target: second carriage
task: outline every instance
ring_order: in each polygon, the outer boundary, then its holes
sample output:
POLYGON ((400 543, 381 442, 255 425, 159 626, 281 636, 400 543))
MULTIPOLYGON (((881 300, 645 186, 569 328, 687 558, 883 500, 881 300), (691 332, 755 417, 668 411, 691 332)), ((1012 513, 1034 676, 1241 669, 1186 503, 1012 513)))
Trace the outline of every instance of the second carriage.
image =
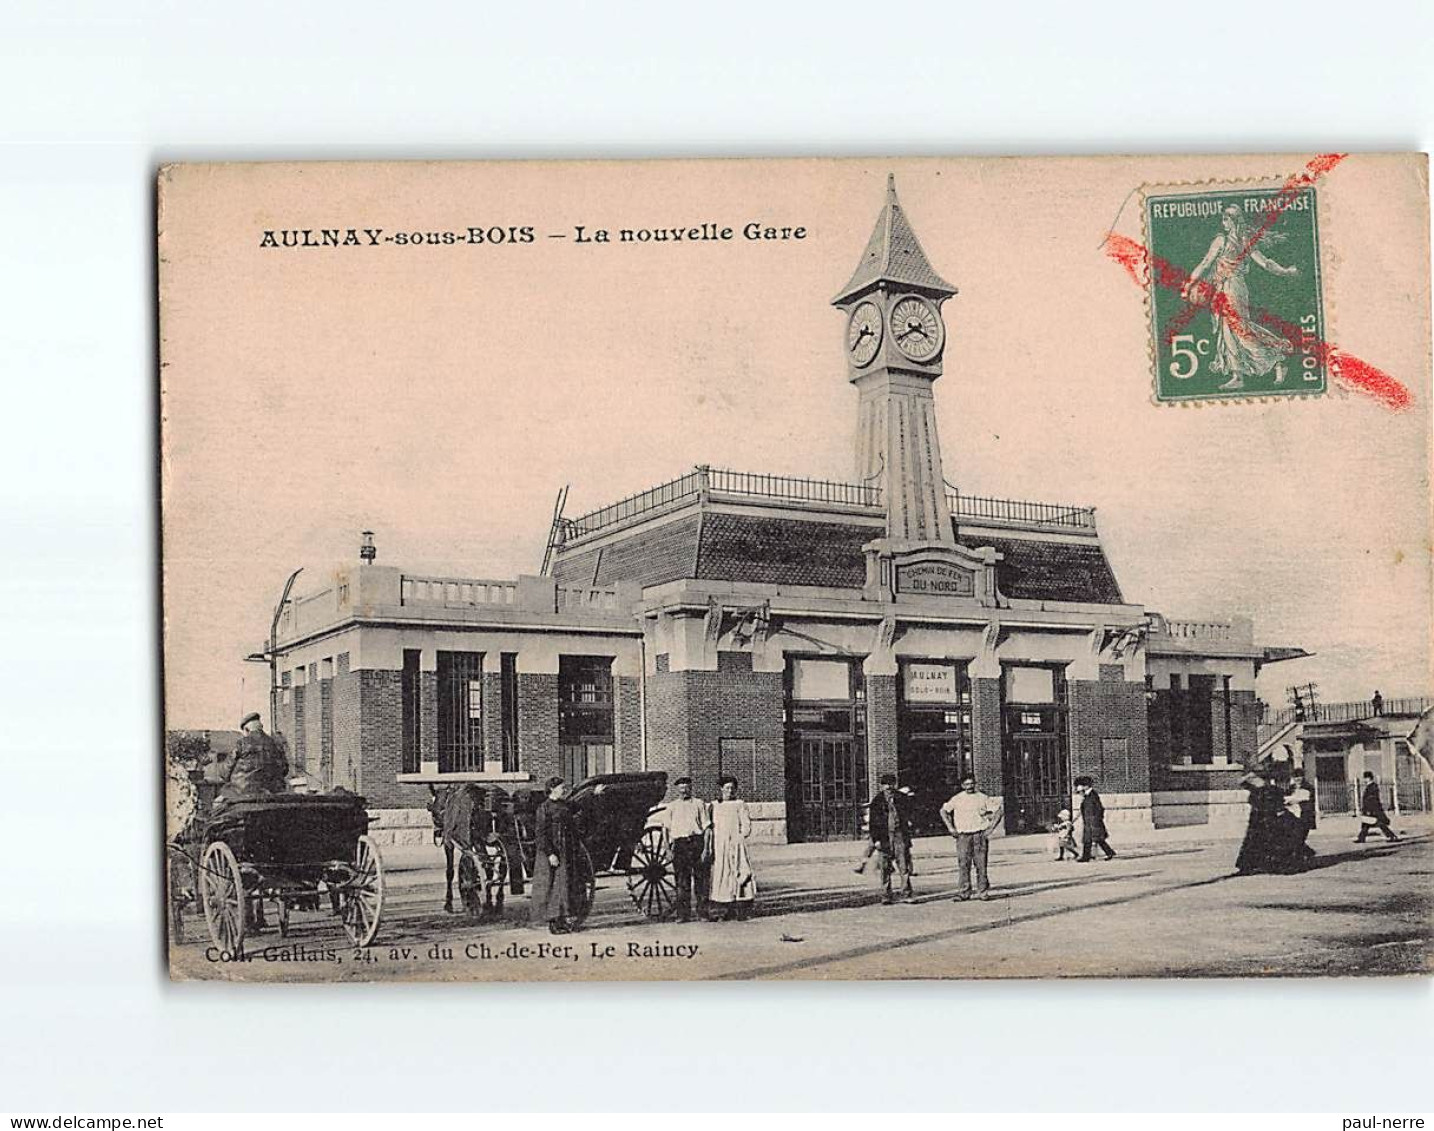
MULTIPOLYGON (((668 777, 662 770, 598 775, 579 782, 568 798, 579 834, 579 849, 573 864, 577 873, 574 921, 580 923, 591 912, 599 876, 620 876, 634 905, 646 918, 662 919, 674 910, 677 892, 671 847, 660 815, 668 777)), ((464 852, 459 864, 459 887, 469 914, 478 914, 489 905, 492 886, 503 885, 514 894, 522 894, 536 863, 535 814, 545 795, 539 789, 511 792, 495 787, 469 784, 447 787, 452 792, 436 793, 433 808, 436 838, 442 838, 456 811, 465 827, 455 839, 475 849, 464 852)))

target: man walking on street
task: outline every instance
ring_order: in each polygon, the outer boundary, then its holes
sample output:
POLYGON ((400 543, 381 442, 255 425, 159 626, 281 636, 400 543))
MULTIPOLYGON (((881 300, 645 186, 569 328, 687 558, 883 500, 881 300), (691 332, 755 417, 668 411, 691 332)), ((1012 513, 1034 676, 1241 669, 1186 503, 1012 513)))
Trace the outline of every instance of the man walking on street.
POLYGON ((1088 776, 1076 777, 1074 785, 1082 797, 1080 808, 1082 824, 1082 853, 1079 858, 1080 862, 1090 862, 1092 858, 1091 851, 1094 846, 1100 847, 1108 861, 1117 855, 1108 843, 1108 834, 1104 820, 1104 807, 1092 778, 1088 776))
POLYGON ((1389 818, 1384 808, 1380 786, 1372 771, 1365 771, 1363 775, 1364 782, 1360 805, 1360 831, 1354 842, 1364 843, 1370 830, 1377 827, 1388 841, 1393 842, 1400 839, 1392 830, 1389 818))
POLYGON ((702 861, 705 843, 711 827, 710 815, 706 802, 693 798, 691 778, 684 776, 674 782, 678 797, 666 802, 662 817, 672 850, 676 887, 676 912, 678 920, 685 922, 692 918, 694 907, 700 912, 706 896, 706 886, 702 861))
POLYGON ((978 791, 974 777, 968 774, 961 780, 961 790, 943 805, 940 811, 943 822, 956 841, 959 883, 956 901, 969 900, 971 893, 971 871, 974 863, 976 873, 976 893, 978 899, 987 900, 989 891, 988 866, 988 835, 1001 817, 1002 803, 978 791))
POLYGON ((911 881, 911 825, 906 795, 897 792, 895 776, 889 773, 881 776, 879 792, 872 798, 868 810, 869 836, 877 854, 879 874, 883 890, 882 903, 890 904, 894 901, 891 882, 893 871, 901 878, 903 901, 910 902, 913 897, 911 881))

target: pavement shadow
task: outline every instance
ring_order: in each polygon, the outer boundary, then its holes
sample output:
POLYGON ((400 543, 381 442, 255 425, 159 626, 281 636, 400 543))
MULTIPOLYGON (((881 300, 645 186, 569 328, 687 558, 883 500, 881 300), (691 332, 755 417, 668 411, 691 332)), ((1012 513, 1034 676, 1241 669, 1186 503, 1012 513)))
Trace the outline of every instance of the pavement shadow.
MULTIPOLYGON (((1074 913, 1135 903, 1169 894, 1217 885, 1235 878, 1231 873, 1204 879, 1167 885, 1138 892, 1076 904, 990 919, 912 936, 849 948, 836 952, 789 962, 756 967, 717 976, 717 980, 741 980, 782 975, 907 947, 945 941, 1027 923, 1043 921, 1074 913)), ((973 902, 972 907, 999 905, 1002 900, 993 900, 985 903, 973 902)), ((1133 877, 1112 875, 1107 882, 1133 877)), ((1060 886, 1087 886, 1083 883, 1060 886)))

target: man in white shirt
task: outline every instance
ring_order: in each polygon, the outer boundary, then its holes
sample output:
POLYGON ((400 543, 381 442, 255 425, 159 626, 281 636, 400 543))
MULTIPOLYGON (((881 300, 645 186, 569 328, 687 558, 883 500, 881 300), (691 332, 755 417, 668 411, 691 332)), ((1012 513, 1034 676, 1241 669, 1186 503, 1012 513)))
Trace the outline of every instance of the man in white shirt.
POLYGON ((706 836, 711 824, 710 813, 706 802, 693 798, 691 778, 682 777, 673 782, 678 795, 666 803, 662 813, 662 822, 672 847, 675 879, 677 887, 676 911, 679 921, 689 921, 692 916, 694 898, 700 908, 706 896, 702 860, 706 836))
POLYGON ((957 843, 959 885, 956 901, 969 900, 971 893, 971 869, 975 866, 977 899, 988 899, 988 835, 1000 819, 1003 807, 1002 802, 977 791, 974 777, 968 774, 961 780, 961 790, 941 807, 941 818, 957 843))

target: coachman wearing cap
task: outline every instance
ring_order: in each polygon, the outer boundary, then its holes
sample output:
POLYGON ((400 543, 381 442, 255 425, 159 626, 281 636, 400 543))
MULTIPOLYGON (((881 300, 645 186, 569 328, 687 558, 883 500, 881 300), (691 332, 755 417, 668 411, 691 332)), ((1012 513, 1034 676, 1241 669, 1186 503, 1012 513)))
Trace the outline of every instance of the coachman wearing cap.
POLYGON ((264 731, 259 713, 251 712, 239 723, 242 734, 227 767, 221 762, 216 766, 219 779, 225 784, 220 796, 228 798, 286 792, 289 767, 287 759, 278 743, 264 731))

